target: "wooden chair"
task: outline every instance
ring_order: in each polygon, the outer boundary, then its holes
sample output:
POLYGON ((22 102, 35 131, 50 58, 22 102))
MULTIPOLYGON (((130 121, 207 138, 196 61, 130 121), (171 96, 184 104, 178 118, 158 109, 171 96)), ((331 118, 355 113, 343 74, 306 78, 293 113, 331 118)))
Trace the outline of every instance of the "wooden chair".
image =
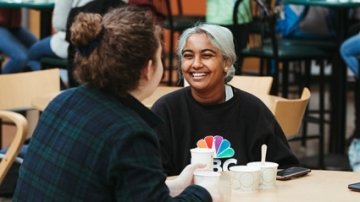
MULTIPOLYGON (((66 59, 57 58, 49 57, 44 57, 40 59, 42 60, 41 61, 42 69, 45 70, 45 69, 58 68, 66 70, 68 70, 68 60, 66 59)), ((61 79, 60 78, 61 85, 61 89, 63 89, 67 88, 68 84, 66 83, 61 79)), ((72 72, 70 71, 68 71, 68 77, 71 77, 72 79, 72 72)))
MULTIPOLYGON (((31 103, 34 98, 48 94, 60 92, 60 73, 59 69, 48 69, 50 70, 45 70, 30 72, 8 74, 4 74, 0 75, 0 110, 20 111, 24 112, 34 109, 31 104, 31 103)), ((1 140, 1 129, 0 131, 0 142, 1 140)), ((29 125, 31 125, 31 121, 29 120, 29 125)), ((2 125, 0 121, 0 130, 2 125)), ((30 130, 32 128, 29 126, 30 130)))
POLYGON ((46 94, 58 92, 60 91, 60 73, 59 69, 48 69, 50 70, 45 70, 30 72, 19 73, 9 74, 4 74, 0 75, 0 110, 26 110, 33 109, 31 105, 31 101, 36 97, 46 94))
POLYGON ((308 88, 304 88, 301 97, 298 99, 280 99, 275 101, 274 114, 276 119, 280 125, 286 136, 289 140, 299 133, 300 128, 303 121, 304 115, 308 105, 311 95, 310 91, 308 88))
POLYGON ((254 94, 269 94, 272 86, 273 78, 274 77, 268 76, 237 76, 237 75, 233 77, 233 79, 228 83, 231 85, 247 92, 254 94))
POLYGON ((7 151, 2 159, 0 163, 0 186, 4 180, 5 177, 11 167, 19 152, 27 136, 28 128, 27 119, 26 121, 25 117, 18 113, 14 112, 1 110, 0 113, 0 119, 14 123, 16 127, 16 132, 14 137, 7 151))

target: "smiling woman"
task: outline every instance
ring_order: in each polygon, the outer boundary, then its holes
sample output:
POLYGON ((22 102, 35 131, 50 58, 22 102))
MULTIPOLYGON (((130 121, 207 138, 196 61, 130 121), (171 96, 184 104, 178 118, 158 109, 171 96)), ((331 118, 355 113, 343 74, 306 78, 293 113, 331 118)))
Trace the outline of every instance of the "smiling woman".
POLYGON ((232 78, 234 71, 233 65, 236 59, 233 37, 230 31, 226 28, 216 25, 203 24, 186 30, 181 36, 179 42, 178 53, 182 73, 189 86, 176 91, 162 97, 153 105, 152 110, 166 122, 157 128, 161 144, 163 165, 168 175, 177 175, 190 161, 190 149, 201 146, 201 142, 210 141, 207 145, 218 153, 213 165, 216 171, 228 170, 229 165, 245 164, 251 161, 259 161, 261 156, 260 149, 262 144, 268 145, 268 160, 279 164, 280 168, 285 168, 299 163, 290 149, 283 132, 270 111, 258 98, 246 92, 227 84, 232 78), (227 145, 227 150, 232 152, 225 156, 221 155, 222 145, 227 145))
POLYGON ((225 101, 224 79, 227 80, 232 77, 235 70, 232 64, 233 64, 236 59, 236 55, 230 50, 235 48, 234 47, 232 36, 229 30, 223 27, 208 26, 208 28, 213 30, 214 37, 207 32, 201 29, 197 29, 194 33, 190 30, 185 31, 181 40, 180 38, 178 52, 179 58, 182 58, 181 63, 181 67, 182 73, 186 81, 194 88, 193 95, 197 101, 209 104, 217 104, 225 101), (221 39, 222 36, 226 36, 222 32, 228 32, 227 34, 232 37, 221 39), (205 92, 206 90, 208 96, 204 97, 200 96, 203 94, 197 91, 205 92), (221 44, 217 39, 221 40, 221 44))

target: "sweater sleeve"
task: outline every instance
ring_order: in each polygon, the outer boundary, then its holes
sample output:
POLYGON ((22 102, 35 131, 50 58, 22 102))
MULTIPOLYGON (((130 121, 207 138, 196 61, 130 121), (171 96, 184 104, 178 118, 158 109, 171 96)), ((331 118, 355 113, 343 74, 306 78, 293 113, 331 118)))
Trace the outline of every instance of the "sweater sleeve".
POLYGON ((168 188, 165 183, 166 177, 161 167, 160 152, 160 147, 156 135, 148 128, 141 128, 141 125, 134 124, 128 131, 120 130, 122 134, 120 139, 115 140, 116 146, 111 156, 109 170, 110 172, 108 178, 109 181, 115 181, 116 191, 116 197, 118 201, 201 201, 211 201, 211 196, 204 188, 194 185, 188 187, 178 196, 174 198, 170 197, 168 188))
POLYGON ((176 169, 171 158, 172 144, 171 126, 170 125, 169 120, 171 120, 171 116, 165 106, 167 105, 165 100, 163 99, 159 99, 153 106, 151 110, 160 117, 162 117, 163 122, 164 123, 159 125, 156 129, 157 134, 159 138, 161 151, 161 159, 163 167, 165 173, 170 176, 176 175, 180 174, 176 171, 176 169))
POLYGON ((251 154, 256 159, 260 159, 261 153, 261 144, 265 144, 268 146, 267 157, 268 161, 276 162, 279 164, 279 168, 286 168, 291 166, 295 166, 299 164, 299 162, 295 155, 292 151, 284 134, 280 126, 277 122, 274 116, 266 106, 260 105, 258 108, 257 123, 256 127, 253 127, 254 131, 252 131, 254 138, 252 138, 250 149, 251 154))

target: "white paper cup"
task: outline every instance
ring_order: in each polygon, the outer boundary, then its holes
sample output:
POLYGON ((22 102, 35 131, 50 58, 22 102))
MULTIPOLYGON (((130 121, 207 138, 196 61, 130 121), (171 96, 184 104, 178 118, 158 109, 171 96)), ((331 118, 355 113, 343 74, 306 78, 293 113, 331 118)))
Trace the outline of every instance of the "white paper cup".
POLYGON ((206 170, 213 171, 213 162, 214 152, 212 149, 204 148, 195 148, 190 150, 191 152, 191 163, 197 163, 206 164, 206 166, 201 170, 206 170))
POLYGON ((217 187, 219 184, 221 174, 217 172, 205 170, 196 170, 194 173, 194 184, 200 185, 205 183, 206 184, 213 185, 217 187))
POLYGON ((231 178, 231 187, 232 191, 237 192, 250 193, 257 192, 259 188, 259 186, 260 168, 247 166, 232 166, 231 168, 230 166, 231 178))
POLYGON ((222 171, 221 174, 219 184, 219 189, 222 195, 223 202, 231 202, 231 175, 230 171, 222 171))
POLYGON ((264 164, 263 164, 260 162, 251 162, 246 165, 253 167, 256 167, 261 169, 260 180, 260 189, 270 189, 275 187, 276 185, 276 179, 278 164, 273 162, 264 162, 264 164))

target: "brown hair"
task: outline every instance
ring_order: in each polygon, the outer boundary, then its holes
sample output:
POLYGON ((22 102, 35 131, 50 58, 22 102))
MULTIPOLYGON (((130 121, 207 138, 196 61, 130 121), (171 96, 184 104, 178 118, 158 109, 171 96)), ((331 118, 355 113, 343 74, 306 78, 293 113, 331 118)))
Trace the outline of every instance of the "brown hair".
POLYGON ((90 13, 79 13, 76 17, 71 29, 71 41, 77 49, 75 56, 74 63, 75 68, 74 75, 75 79, 81 83, 86 83, 93 87, 114 93, 118 95, 124 95, 127 91, 135 89, 139 83, 141 69, 147 64, 148 60, 152 59, 156 62, 162 62, 155 60, 156 51, 160 45, 160 27, 155 24, 153 17, 150 12, 142 8, 132 5, 128 5, 110 11, 102 17, 101 15, 90 13))

